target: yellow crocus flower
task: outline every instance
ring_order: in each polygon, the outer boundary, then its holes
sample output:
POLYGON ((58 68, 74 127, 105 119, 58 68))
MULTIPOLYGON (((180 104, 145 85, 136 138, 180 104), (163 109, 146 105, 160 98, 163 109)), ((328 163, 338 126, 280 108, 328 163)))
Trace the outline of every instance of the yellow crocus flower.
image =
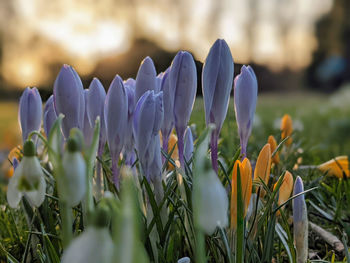
MULTIPOLYGON (((277 147, 277 142, 273 135, 270 135, 268 138, 268 142, 270 145, 271 151, 271 155, 274 152, 277 147)), ((277 165, 280 161, 279 153, 278 150, 272 158, 272 162, 276 164, 277 165)))
POLYGON ((246 157, 242 162, 238 160, 235 163, 232 174, 232 182, 231 205, 230 209, 231 219, 231 229, 235 230, 237 226, 237 183, 237 168, 240 172, 241 184, 242 194, 242 198, 244 205, 243 212, 244 210, 244 217, 246 216, 252 192, 252 170, 250 162, 246 157))
POLYGON ((327 173, 327 175, 334 176, 339 178, 350 177, 349 168, 349 164, 348 157, 346 156, 339 156, 335 158, 318 166, 318 169, 323 172, 327 173))
MULTIPOLYGON (((291 115, 285 114, 282 119, 281 124, 281 128, 280 126, 281 132, 281 138, 282 140, 291 135, 293 131, 292 120, 290 116, 291 115)), ((292 138, 289 138, 285 143, 288 147, 292 142, 292 138)))
POLYGON ((271 159, 271 147, 269 143, 267 143, 261 150, 257 159, 255 168, 254 173, 254 180, 260 182, 259 178, 264 181, 267 186, 270 177, 271 159))
MULTIPOLYGON (((279 189, 279 192, 278 205, 280 205, 287 201, 289 198, 292 192, 294 184, 294 182, 292 174, 288 171, 286 171, 281 185, 279 189)), ((274 186, 274 190, 276 187, 278 182, 276 182, 274 186)))

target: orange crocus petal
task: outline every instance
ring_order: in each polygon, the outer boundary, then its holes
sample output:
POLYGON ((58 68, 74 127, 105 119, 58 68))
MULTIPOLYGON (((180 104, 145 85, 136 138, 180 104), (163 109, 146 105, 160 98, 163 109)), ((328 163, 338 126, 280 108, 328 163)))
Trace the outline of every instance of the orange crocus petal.
MULTIPOLYGON (((287 201, 291 194, 293 189, 294 184, 294 180, 292 174, 288 171, 286 171, 284 176, 283 181, 279 189, 279 194, 278 205, 280 205, 287 201)), ((277 185, 277 181, 274 186, 274 190, 275 189, 277 185)))
MULTIPOLYGON (((270 135, 268 138, 268 143, 270 144, 271 152, 272 153, 274 152, 277 147, 277 142, 274 137, 275 136, 270 135)), ((272 158, 272 162, 276 164, 278 164, 280 160, 278 150, 272 158)))
POLYGON ((236 161, 233 169, 232 178, 232 182, 231 205, 230 209, 231 215, 231 228, 236 230, 237 224, 237 183, 238 185, 237 178, 237 169, 239 168, 241 180, 242 198, 244 205, 243 213, 245 218, 246 216, 252 192, 252 169, 249 161, 246 157, 241 163, 239 160, 236 161))
MULTIPOLYGON (((291 135, 293 131, 292 120, 290 116, 291 115, 285 114, 282 119, 281 124, 281 128, 280 126, 281 132, 281 138, 282 140, 291 135)), ((287 146, 291 144, 292 142, 292 138, 289 138, 285 143, 287 146)))
POLYGON ((260 179, 264 181, 267 186, 269 179, 270 175, 271 161, 271 148, 269 143, 267 143, 261 150, 257 159, 256 166, 254 172, 254 180, 260 182, 260 179))
POLYGON ((8 155, 8 159, 12 162, 13 158, 15 158, 20 159, 21 153, 21 146, 17 146, 13 148, 12 148, 8 155))
MULTIPOLYGON (((171 134, 169 139, 168 146, 168 155, 173 150, 172 155, 171 153, 171 158, 176 162, 179 158, 178 153, 177 140, 177 136, 175 134, 171 134), (172 149, 174 148, 174 150, 172 149)), ((174 166, 169 161, 168 168, 170 170, 174 170, 174 166)))
POLYGON ((318 166, 318 169, 321 171, 326 173, 327 171, 327 175, 334 176, 338 177, 339 178, 349 177, 349 164, 348 157, 346 156, 339 156, 335 158, 318 166))

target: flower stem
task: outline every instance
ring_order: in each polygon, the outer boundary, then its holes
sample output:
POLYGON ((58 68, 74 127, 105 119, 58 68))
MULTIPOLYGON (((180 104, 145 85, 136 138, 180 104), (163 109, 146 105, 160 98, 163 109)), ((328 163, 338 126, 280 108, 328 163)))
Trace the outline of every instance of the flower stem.
POLYGON ((73 221, 71 208, 64 202, 62 201, 60 201, 60 211, 62 223, 62 242, 63 248, 69 247, 68 246, 69 244, 72 239, 73 235, 72 234, 72 225, 73 221))
POLYGON ((211 135, 211 139, 210 143, 211 153, 212 166, 215 172, 218 173, 218 137, 216 133, 216 131, 213 131, 211 135))
POLYGON ((197 227, 196 232, 196 245, 195 254, 196 262, 200 263, 204 263, 208 261, 206 261, 205 250, 205 236, 203 232, 199 229, 197 227))

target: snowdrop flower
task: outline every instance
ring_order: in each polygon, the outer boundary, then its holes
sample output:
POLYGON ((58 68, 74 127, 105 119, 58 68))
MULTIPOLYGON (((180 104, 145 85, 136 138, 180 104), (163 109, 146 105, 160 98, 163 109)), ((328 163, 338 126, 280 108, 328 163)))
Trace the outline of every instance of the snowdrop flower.
POLYGON ((228 209, 228 199, 226 191, 216 173, 212 168, 209 161, 206 156, 209 139, 209 134, 207 134, 206 138, 198 147, 194 156, 195 168, 193 172, 193 186, 192 199, 195 224, 199 228, 206 234, 211 235, 215 231, 216 227, 226 227, 228 224, 228 219, 227 215, 228 209))
POLYGON ((64 154, 62 159, 63 173, 58 181, 60 192, 61 193, 60 198, 68 205, 72 207, 78 205, 83 199, 86 192, 86 164, 80 151, 80 146, 75 138, 69 138, 67 142, 67 148, 64 154))
POLYGON ((41 126, 42 108, 42 100, 38 91, 36 87, 31 89, 29 87, 24 90, 20 99, 19 106, 19 110, 18 117, 20 126, 22 133, 23 144, 28 138, 29 134, 33 131, 39 131, 41 126))
POLYGON ((43 172, 38 159, 35 155, 35 148, 34 144, 31 140, 27 140, 24 145, 23 150, 24 155, 21 161, 16 168, 13 175, 10 179, 7 192, 7 198, 9 205, 13 208, 17 208, 22 196, 25 196, 31 205, 38 207, 42 204, 45 198, 46 184, 43 172))
POLYGON ((110 263, 114 262, 113 259, 114 244, 110 235, 108 227, 110 217, 104 210, 98 208, 96 213, 92 224, 88 226, 86 230, 73 240, 69 247, 64 251, 61 262, 64 263, 97 263, 95 262, 104 263, 110 263))

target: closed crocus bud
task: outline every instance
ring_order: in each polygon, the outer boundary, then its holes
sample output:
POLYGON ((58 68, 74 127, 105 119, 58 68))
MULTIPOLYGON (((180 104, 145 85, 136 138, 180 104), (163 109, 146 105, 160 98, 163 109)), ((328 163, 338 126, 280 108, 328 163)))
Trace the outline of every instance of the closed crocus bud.
POLYGON ((330 176, 334 176, 340 179, 343 178, 347 178, 350 176, 349 173, 349 165, 348 156, 338 156, 333 159, 322 164, 317 166, 318 169, 323 172, 330 176))
POLYGON ((53 124, 57 118, 56 112, 55 112, 53 96, 52 94, 47 101, 45 105, 43 119, 43 124, 45 133, 48 138, 52 125, 53 127, 53 124))
POLYGON ((85 89, 84 91, 84 95, 85 109, 84 120, 82 132, 83 132, 84 140, 86 146, 89 147, 91 143, 94 131, 94 127, 90 120, 88 116, 87 107, 88 109, 87 102, 87 101, 89 90, 85 89))
POLYGON ((191 168, 192 166, 192 162, 191 164, 190 162, 192 157, 194 148, 192 132, 189 126, 186 129, 185 133, 184 146, 184 160, 188 163, 190 163, 190 167, 191 168))
MULTIPOLYGON (((271 152, 272 153, 276 150, 277 146, 277 143, 274 137, 275 136, 270 135, 268 138, 268 144, 270 144, 271 152)), ((272 162, 276 164, 276 166, 279 162, 280 161, 279 154, 277 151, 274 156, 272 158, 272 162)))
POLYGON ((113 259, 113 254, 115 247, 109 232, 110 210, 100 205, 96 210, 96 211, 93 215, 93 219, 91 224, 87 227, 85 231, 72 241, 68 248, 64 251, 61 262, 64 263, 69 263, 73 262, 78 263, 93 263, 98 262, 105 263, 109 263, 116 262, 113 259))
MULTIPOLYGON (((282 119, 281 122, 281 138, 282 140, 288 137, 289 136, 291 136, 293 131, 292 120, 290 116, 291 115, 285 114, 282 119)), ((288 147, 292 142, 292 138, 289 138, 285 143, 288 147)))
POLYGON ((153 145, 154 143, 154 157, 152 163, 150 164, 149 171, 149 178, 150 178, 152 182, 154 182, 156 178, 161 178, 162 168, 161 149, 160 145, 160 141, 159 134, 158 134, 154 137, 153 141, 154 139, 153 145))
POLYGON ((106 95, 105 89, 101 83, 97 78, 93 78, 92 82, 91 82, 87 93, 86 102, 86 112, 90 125, 94 130, 95 121, 99 115, 102 126, 101 124, 100 130, 99 151, 99 155, 102 155, 103 148, 106 142, 106 129, 104 123, 104 107, 106 95))
POLYGON ((124 86, 129 86, 134 88, 135 90, 136 83, 135 79, 131 78, 129 78, 125 81, 124 82, 124 86))
MULTIPOLYGON (((293 222, 294 242, 296 249, 296 255, 298 263, 304 263, 307 261, 308 253, 308 226, 307 209, 304 195, 301 195, 293 199, 293 222)), ((304 191, 303 180, 298 176, 295 181, 293 195, 296 195, 301 193, 304 191)))
POLYGON ((267 143, 261 150, 258 156, 255 167, 254 174, 254 180, 258 182, 261 180, 267 185, 270 177, 271 159, 271 149, 270 144, 267 143))
POLYGON ((86 164, 80 151, 81 147, 75 138, 69 138, 67 142, 67 148, 63 155, 62 161, 63 171, 62 177, 58 181, 58 185, 60 192, 59 198, 67 204, 67 205, 72 207, 78 205, 83 198, 86 192, 86 164))
POLYGON ((16 168, 13 175, 10 179, 7 191, 7 200, 9 204, 13 209, 17 207, 23 195, 27 198, 31 205, 38 207, 42 204, 45 198, 46 184, 43 172, 38 159, 35 155, 35 148, 34 143, 30 140, 25 142, 23 149, 23 157, 21 161, 16 168))
POLYGON ((140 99, 137 104, 135 110, 133 120, 133 130, 136 148, 143 172, 148 179, 150 179, 150 166, 153 162, 155 157, 155 139, 158 135, 163 119, 163 93, 161 92, 155 95, 153 91, 147 91, 140 99))
MULTIPOLYGON (((294 182, 292 174, 288 171, 286 171, 281 185, 279 189, 279 192, 278 205, 280 205, 287 201, 292 193, 294 182)), ((276 187, 278 182, 276 182, 274 186, 274 190, 276 187)))
POLYGON ((19 110, 18 117, 21 130, 22 134, 23 144, 27 140, 30 133, 34 131, 39 131, 41 126, 42 108, 42 101, 39 93, 36 87, 31 89, 29 87, 24 90, 20 99, 19 106, 19 110))
POLYGON ((144 93, 149 90, 156 90, 157 88, 156 72, 154 64, 151 58, 147 57, 142 61, 137 74, 135 88, 135 101, 137 102, 144 93))
POLYGON ((135 86, 128 84, 125 83, 125 89, 127 94, 128 100, 128 108, 127 125, 125 139, 125 143, 124 147, 126 156, 126 160, 127 164, 132 165, 131 160, 133 155, 134 143, 134 139, 132 130, 133 116, 136 104, 135 101, 135 86))
POLYGON ((54 86, 54 94, 53 92, 55 109, 57 117, 61 112, 64 116, 64 119, 62 121, 62 127, 63 135, 68 139, 70 130, 75 127, 81 130, 83 129, 84 118, 85 110, 85 104, 83 86, 79 76, 75 70, 70 66, 64 65, 61 69, 55 81, 54 86))
POLYGON ((164 109, 164 120, 161 129, 162 134, 163 138, 163 144, 162 148, 167 152, 168 148, 168 145, 169 137, 174 127, 174 103, 175 91, 174 86, 170 86, 170 81, 169 83, 170 77, 170 68, 168 68, 166 72, 164 74, 162 79, 161 88, 162 93, 163 91, 164 109))
POLYGON ((162 72, 158 74, 156 78, 156 88, 154 89, 157 94, 160 90, 161 92, 161 86, 164 75, 164 72, 162 72))
POLYGON ((127 124, 128 110, 128 100, 126 92, 121 78, 117 75, 113 80, 111 84, 107 93, 104 111, 105 124, 106 128, 107 140, 112 159, 112 168, 114 176, 114 182, 118 188, 119 186, 119 176, 117 166, 119 160, 119 156, 125 142, 125 136, 127 124))
POLYGON ((237 209, 238 211, 237 197, 238 189, 237 191, 238 183, 238 169, 239 169, 241 185, 242 201, 244 205, 243 213, 243 217, 246 217, 252 193, 252 169, 249 161, 246 157, 242 162, 238 160, 235 163, 232 174, 232 183, 231 206, 231 229, 235 230, 237 227, 237 209))
POLYGON ((240 74, 235 78, 234 85, 234 100, 235 108, 236 120, 238 127, 239 137, 240 135, 241 152, 244 157, 246 154, 247 143, 251 133, 256 108, 258 87, 257 80, 255 74, 253 70, 250 66, 242 66, 240 74))
POLYGON ((173 61, 171 66, 169 79, 170 83, 170 89, 174 90, 175 94, 174 101, 174 107, 173 111, 176 131, 178 138, 179 160, 181 165, 184 169, 184 160, 183 156, 184 146, 184 133, 188 123, 191 114, 195 99, 197 88, 197 75, 196 66, 194 62, 193 58, 191 54, 185 51, 178 52, 173 61))
POLYGON ((216 125, 216 130, 213 132, 211 140, 211 146, 212 164, 215 171, 217 171, 217 143, 222 125, 226 117, 230 95, 232 88, 234 73, 234 65, 232 56, 229 48, 224 39, 218 39, 211 48, 203 66, 202 77, 202 85, 204 101, 206 124, 213 123, 216 125))

